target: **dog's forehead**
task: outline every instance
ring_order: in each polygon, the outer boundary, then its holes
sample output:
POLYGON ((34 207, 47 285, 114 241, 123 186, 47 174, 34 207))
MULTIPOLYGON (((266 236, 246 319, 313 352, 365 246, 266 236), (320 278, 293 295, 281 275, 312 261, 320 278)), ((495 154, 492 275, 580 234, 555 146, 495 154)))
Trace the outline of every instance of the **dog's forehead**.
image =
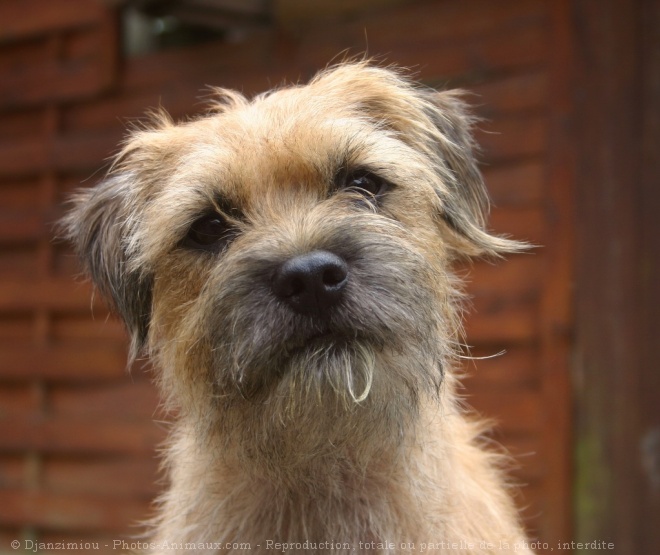
POLYGON ((349 158, 376 140, 373 125, 360 115, 356 107, 347 102, 329 106, 324 98, 315 97, 304 88, 283 90, 255 100, 250 104, 215 115, 193 137, 191 162, 197 168, 207 168, 209 172, 204 181, 224 189, 228 195, 246 199, 284 188, 311 189, 323 187, 349 158))

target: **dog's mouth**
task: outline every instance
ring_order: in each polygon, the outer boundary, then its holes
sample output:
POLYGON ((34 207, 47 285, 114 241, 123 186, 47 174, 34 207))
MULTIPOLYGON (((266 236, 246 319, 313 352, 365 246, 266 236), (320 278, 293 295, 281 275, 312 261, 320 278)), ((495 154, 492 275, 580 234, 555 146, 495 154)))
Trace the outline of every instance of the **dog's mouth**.
POLYGON ((358 333, 350 334, 326 329, 312 332, 304 337, 289 341, 284 347, 285 356, 289 358, 306 352, 310 352, 323 349, 340 349, 345 348, 362 339, 358 333))

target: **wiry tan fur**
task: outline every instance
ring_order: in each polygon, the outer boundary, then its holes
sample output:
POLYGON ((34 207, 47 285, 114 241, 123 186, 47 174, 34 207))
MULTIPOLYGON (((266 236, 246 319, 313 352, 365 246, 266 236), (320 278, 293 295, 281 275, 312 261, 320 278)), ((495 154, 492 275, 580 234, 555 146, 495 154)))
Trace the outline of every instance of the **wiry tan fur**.
POLYGON ((159 369, 159 384, 168 406, 177 414, 165 459, 170 485, 160 501, 151 539, 153 553, 172 552, 172 543, 194 553, 238 552, 226 544, 249 542, 252 552, 401 553, 403 544, 440 553, 499 553, 503 541, 529 554, 497 458, 479 440, 484 427, 458 403, 455 359, 461 339, 459 287, 450 270, 455 259, 515 251, 522 246, 486 232, 487 197, 474 159, 469 116, 458 94, 421 89, 394 71, 351 62, 322 73, 307 85, 277 90, 249 101, 236 92, 220 90, 208 116, 178 125, 161 113, 149 128, 133 131, 105 182, 78 195, 65 226, 96 285, 111 299, 131 334, 133 356, 146 351, 159 369), (285 261, 319 249, 339 255, 349 266, 349 281, 341 303, 325 315, 296 314, 272 294, 272 275, 285 261), (221 215, 230 233, 220 249, 205 253, 185 245, 192 224, 208 211, 221 215), (341 181, 356 168, 365 169, 389 184, 381 199, 365 195, 341 181))

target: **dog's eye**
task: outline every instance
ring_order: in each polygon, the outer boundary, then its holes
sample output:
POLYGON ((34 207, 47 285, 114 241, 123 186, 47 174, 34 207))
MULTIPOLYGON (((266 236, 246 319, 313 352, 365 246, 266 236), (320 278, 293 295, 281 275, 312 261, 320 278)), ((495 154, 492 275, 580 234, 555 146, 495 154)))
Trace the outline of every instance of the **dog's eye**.
POLYGON ((215 250, 221 246, 231 238, 231 227, 222 216, 216 213, 212 213, 201 217, 192 224, 184 240, 183 245, 189 248, 205 250, 215 250))
POLYGON ((375 174, 365 170, 361 170, 345 175, 341 188, 345 190, 351 190, 369 197, 376 199, 386 191, 388 187, 388 183, 382 178, 375 174))

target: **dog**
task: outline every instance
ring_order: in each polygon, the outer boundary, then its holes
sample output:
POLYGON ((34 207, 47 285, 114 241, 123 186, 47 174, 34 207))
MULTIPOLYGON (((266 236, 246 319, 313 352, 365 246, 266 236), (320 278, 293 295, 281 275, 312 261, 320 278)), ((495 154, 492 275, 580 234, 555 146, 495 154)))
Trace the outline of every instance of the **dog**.
POLYGON ((131 358, 147 354, 158 368, 157 379, 166 406, 176 414, 164 459, 170 486, 159 502, 147 553, 184 552, 391 553, 430 550, 440 553, 484 554, 512 550, 530 554, 500 463, 501 456, 485 447, 483 424, 463 407, 458 396, 457 359, 461 349, 461 283, 451 271, 457 261, 479 256, 494 257, 524 249, 524 244, 486 232, 488 198, 475 158, 471 116, 459 92, 436 92, 415 83, 401 71, 355 60, 325 70, 305 85, 285 87, 248 99, 236 91, 216 89, 206 115, 177 125, 162 111, 131 133, 103 183, 77 193, 63 226, 94 283, 122 318, 131 339, 131 358))

